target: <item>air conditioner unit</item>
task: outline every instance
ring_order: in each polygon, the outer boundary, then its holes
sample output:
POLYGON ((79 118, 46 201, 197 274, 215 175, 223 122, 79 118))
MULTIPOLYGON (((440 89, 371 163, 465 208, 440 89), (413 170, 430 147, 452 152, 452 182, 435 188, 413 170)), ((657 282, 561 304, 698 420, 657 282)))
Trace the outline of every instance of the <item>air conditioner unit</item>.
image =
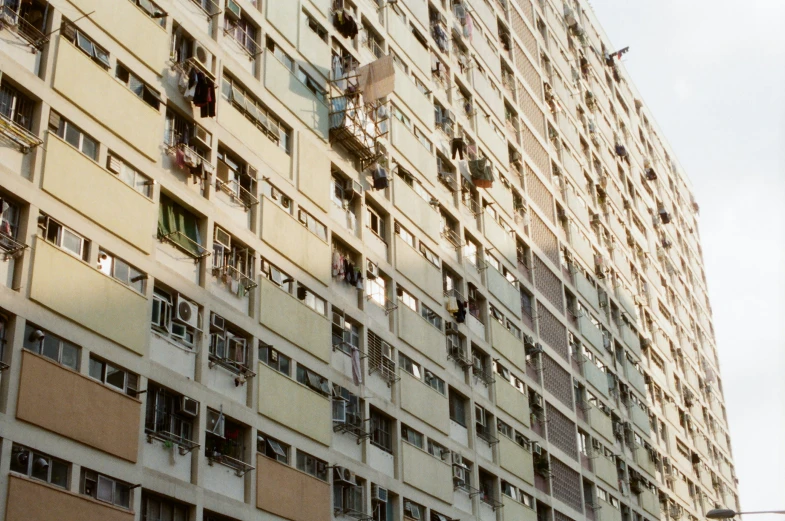
POLYGON ((371 500, 376 502, 383 503, 387 503, 388 499, 388 489, 380 487, 375 484, 371 484, 371 500))
POLYGON ((458 331, 458 324, 454 322, 448 321, 445 324, 445 330, 447 334, 457 333, 458 331))
POLYGON ((378 265, 369 260, 367 262, 367 273, 369 278, 375 278, 379 276, 378 265))
POLYGON ((201 126, 197 124, 194 128, 193 133, 191 140, 191 144, 195 143, 203 146, 209 149, 212 147, 212 135, 205 129, 201 126))
POLYGON ((122 163, 116 158, 110 155, 107 164, 107 168, 112 172, 116 174, 120 174, 121 172, 122 163))
POLYGON ((225 328, 225 322, 224 318, 217 314, 213 313, 211 315, 211 327, 217 330, 223 331, 225 328))
POLYGON ((351 179, 347 179, 346 182, 345 190, 354 194, 362 196, 363 192, 363 187, 361 183, 355 180, 351 179))
POLYGON ((339 466, 335 466, 335 475, 338 481, 341 482, 354 485, 356 484, 354 474, 347 468, 339 466))
POLYGON ((543 406, 543 400, 541 395, 535 393, 531 393, 530 396, 530 405, 541 409, 543 406))
POLYGON ((186 396, 182 396, 180 403, 180 414, 191 417, 197 417, 199 410, 199 402, 193 399, 186 396))
POLYGON ((381 346, 382 357, 388 359, 388 360, 392 360, 392 349, 390 345, 386 342, 382 341, 381 346))
POLYGON ((452 463, 455 465, 460 466, 464 466, 462 456, 460 453, 456 452, 452 452, 452 463))
POLYGON ((213 67, 213 56, 198 40, 194 40, 193 44, 192 55, 198 63, 202 65, 207 71, 212 73, 213 67))
POLYGON ((458 465, 453 465, 453 479, 456 484, 460 485, 464 485, 466 482, 466 468, 462 466, 458 465))
POLYGON ((534 343, 534 338, 530 335, 526 335, 525 333, 524 338, 524 343, 527 345, 533 345, 534 343))
POLYGON ((531 445, 532 454, 540 456, 542 455, 542 448, 540 444, 536 442, 532 442, 531 445))
POLYGON ((227 13, 230 14, 239 19, 241 17, 242 11, 241 7, 233 0, 227 0, 226 9, 227 13))
POLYGON ((194 328, 198 328, 198 320, 199 310, 197 305, 181 296, 180 294, 178 296, 175 308, 175 320, 186 325, 194 328))
POLYGON ((473 361, 472 366, 474 371, 477 372, 483 372, 482 361, 479 357, 473 357, 473 361))

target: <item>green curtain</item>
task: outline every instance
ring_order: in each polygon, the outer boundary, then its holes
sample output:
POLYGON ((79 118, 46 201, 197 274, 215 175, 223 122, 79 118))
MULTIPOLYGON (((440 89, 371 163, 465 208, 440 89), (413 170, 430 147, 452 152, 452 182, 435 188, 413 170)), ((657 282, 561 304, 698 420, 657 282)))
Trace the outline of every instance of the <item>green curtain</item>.
POLYGON ((199 245, 200 243, 197 222, 196 218, 182 207, 171 200, 162 196, 159 207, 158 234, 160 238, 176 232, 181 232, 178 234, 170 235, 168 239, 179 247, 195 256, 200 256, 202 253, 202 249, 199 245))

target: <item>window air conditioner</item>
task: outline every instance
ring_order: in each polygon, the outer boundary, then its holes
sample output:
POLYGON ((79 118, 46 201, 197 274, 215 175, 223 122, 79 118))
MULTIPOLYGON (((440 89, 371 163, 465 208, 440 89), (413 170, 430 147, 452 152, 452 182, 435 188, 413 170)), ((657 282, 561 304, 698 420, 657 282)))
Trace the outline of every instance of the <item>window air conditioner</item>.
POLYGON ((193 46, 192 55, 198 63, 202 65, 207 71, 212 73, 213 67, 213 55, 198 41, 194 39, 193 46))
POLYGON ((191 417, 195 417, 198 415, 199 407, 199 402, 193 399, 186 396, 182 396, 180 403, 180 414, 191 417))
POLYGON ((178 295, 174 319, 181 323, 194 328, 198 328, 198 320, 199 310, 197 305, 181 296, 182 295, 178 295))
POLYGON ((335 475, 338 481, 349 484, 354 485, 356 484, 354 474, 347 468, 339 466, 335 466, 335 475))
POLYGON ((367 262, 367 271, 369 278, 375 278, 379 276, 378 267, 378 265, 369 260, 367 262))
POLYGON ((191 140, 191 144, 197 144, 209 149, 212 147, 212 135, 205 129, 197 123, 194 127, 193 134, 191 140))
POLYGON ((361 196, 363 193, 363 187, 361 183, 355 180, 351 179, 347 179, 346 182, 345 190, 361 196))
POLYGON ((459 466, 463 466, 464 465, 463 461, 462 456, 460 453, 456 452, 452 452, 452 463, 455 465, 459 466))
POLYGON ((462 466, 455 464, 457 465, 453 465, 453 479, 456 484, 460 486, 464 485, 466 482, 466 468, 462 466))
POLYGON ((542 454, 542 448, 540 444, 536 442, 532 442, 531 445, 532 453, 535 455, 541 456, 542 454))
POLYGON ((383 503, 387 503, 388 499, 388 490, 379 486, 375 484, 371 484, 371 499, 376 502, 383 503))
POLYGON ((447 334, 456 333, 458 330, 458 324, 450 321, 447 321, 445 325, 445 330, 447 334))
POLYGON ((233 0, 227 0, 226 9, 228 13, 239 19, 241 17, 242 11, 241 7, 233 0))

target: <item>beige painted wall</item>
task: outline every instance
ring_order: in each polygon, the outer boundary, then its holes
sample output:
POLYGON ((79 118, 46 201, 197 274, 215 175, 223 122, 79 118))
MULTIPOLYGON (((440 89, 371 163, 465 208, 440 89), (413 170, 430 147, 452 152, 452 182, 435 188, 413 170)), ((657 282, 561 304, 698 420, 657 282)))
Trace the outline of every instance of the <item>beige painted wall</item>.
POLYGON ((518 339, 497 321, 490 319, 492 344, 495 349, 517 367, 521 371, 526 371, 526 359, 524 346, 522 341, 518 339))
POLYGON ((447 362, 446 343, 444 335, 438 330, 432 326, 417 313, 403 305, 398 306, 398 317, 399 337, 440 366, 445 367, 447 362))
POLYGON ((499 449, 500 453, 501 467, 515 475, 529 484, 534 484, 534 471, 532 454, 516 443, 512 440, 503 435, 499 437, 499 449))
POLYGON ((439 215, 430 204, 421 197, 408 185, 401 178, 396 176, 393 181, 393 188, 394 204, 408 219, 429 236, 433 240, 438 242, 440 237, 439 222, 439 215))
POLYGON ((331 404, 330 400, 315 393, 304 386, 259 362, 257 381, 259 385, 259 398, 258 411, 263 415, 287 427, 299 432, 324 445, 329 447, 332 436, 332 423, 331 404))
POLYGON ((134 513, 117 508, 82 495, 77 494, 34 480, 11 475, 9 479, 8 490, 8 497, 5 516, 6 521, 134 521, 134 513))
POLYGON ((451 465, 408 443, 402 442, 403 479, 404 482, 448 503, 452 503, 453 496, 452 473, 451 465))
POLYGON ((148 254, 151 252, 157 214, 157 208, 154 202, 127 185, 115 175, 93 161, 53 134, 49 134, 45 156, 45 164, 42 188, 54 196, 121 238, 148 254))
POLYGON ((257 453, 256 464, 256 506, 260 509, 292 521, 331 521, 331 490, 329 484, 265 456, 257 453))
POLYGON ((145 297, 66 252, 38 237, 35 243, 30 298, 130 350, 141 355, 146 354, 148 337, 148 302, 145 297))
POLYGON ((330 187, 331 179, 330 170, 331 166, 329 157, 323 152, 321 147, 316 146, 314 139, 303 133, 299 135, 298 158, 298 189, 323 210, 328 211, 330 203, 330 187))
POLYGON ((530 426, 530 409, 527 396, 522 393, 516 388, 508 382, 501 380, 497 375, 495 383, 496 404, 499 408, 512 416, 527 427, 530 426))
POLYGON ((262 230, 261 239, 267 243, 297 265, 301 267, 326 286, 331 282, 331 251, 329 245, 306 229, 299 221, 270 200, 263 198, 262 203, 262 230))
POLYGON ((296 45, 297 38, 299 6, 299 2, 294 1, 286 2, 279 2, 273 1, 267 3, 267 10, 266 15, 268 20, 292 45, 296 45))
POLYGON ((442 298, 442 281, 440 269, 435 266, 426 259, 423 255, 401 239, 397 234, 395 237, 395 246, 396 268, 413 283, 426 293, 437 302, 441 302, 442 298))
POLYGON ((447 397, 439 393, 424 382, 401 370, 400 374, 401 396, 401 408, 412 414, 445 434, 449 434, 449 410, 447 397))
MULTIPOLYGON (((58 53, 53 88, 100 122, 115 134, 155 162, 159 156, 163 141, 163 117, 161 113, 148 105, 113 77, 113 71, 106 71, 95 63, 84 53, 64 38, 59 38, 58 53), (92 86, 87 90, 86 85, 92 86)), ((120 0, 112 0, 119 4, 120 0)))
POLYGON ((331 339, 331 326, 329 320, 311 309, 267 279, 261 278, 261 290, 260 323, 269 328, 287 340, 301 347, 315 356, 326 362, 330 361, 332 352, 331 339))
POLYGON ((502 510, 503 521, 536 521, 537 517, 536 512, 532 509, 506 496, 502 496, 502 502, 504 506, 502 510))
POLYGON ((122 393, 113 390, 86 376, 70 370, 48 359, 23 350, 17 409, 17 418, 132 462, 137 461, 141 402, 122 393))

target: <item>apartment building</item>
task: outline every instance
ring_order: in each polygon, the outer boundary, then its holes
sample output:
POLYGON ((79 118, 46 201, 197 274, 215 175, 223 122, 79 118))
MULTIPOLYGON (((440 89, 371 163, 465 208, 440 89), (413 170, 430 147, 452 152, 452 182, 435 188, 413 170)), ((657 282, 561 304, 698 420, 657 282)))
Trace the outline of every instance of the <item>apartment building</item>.
POLYGON ((694 193, 586 1, 526 0, 3 0, 0 16, 0 355, 0 508, 6 520, 233 521, 254 519, 396 521, 695 521, 713 507, 739 508, 694 193))

